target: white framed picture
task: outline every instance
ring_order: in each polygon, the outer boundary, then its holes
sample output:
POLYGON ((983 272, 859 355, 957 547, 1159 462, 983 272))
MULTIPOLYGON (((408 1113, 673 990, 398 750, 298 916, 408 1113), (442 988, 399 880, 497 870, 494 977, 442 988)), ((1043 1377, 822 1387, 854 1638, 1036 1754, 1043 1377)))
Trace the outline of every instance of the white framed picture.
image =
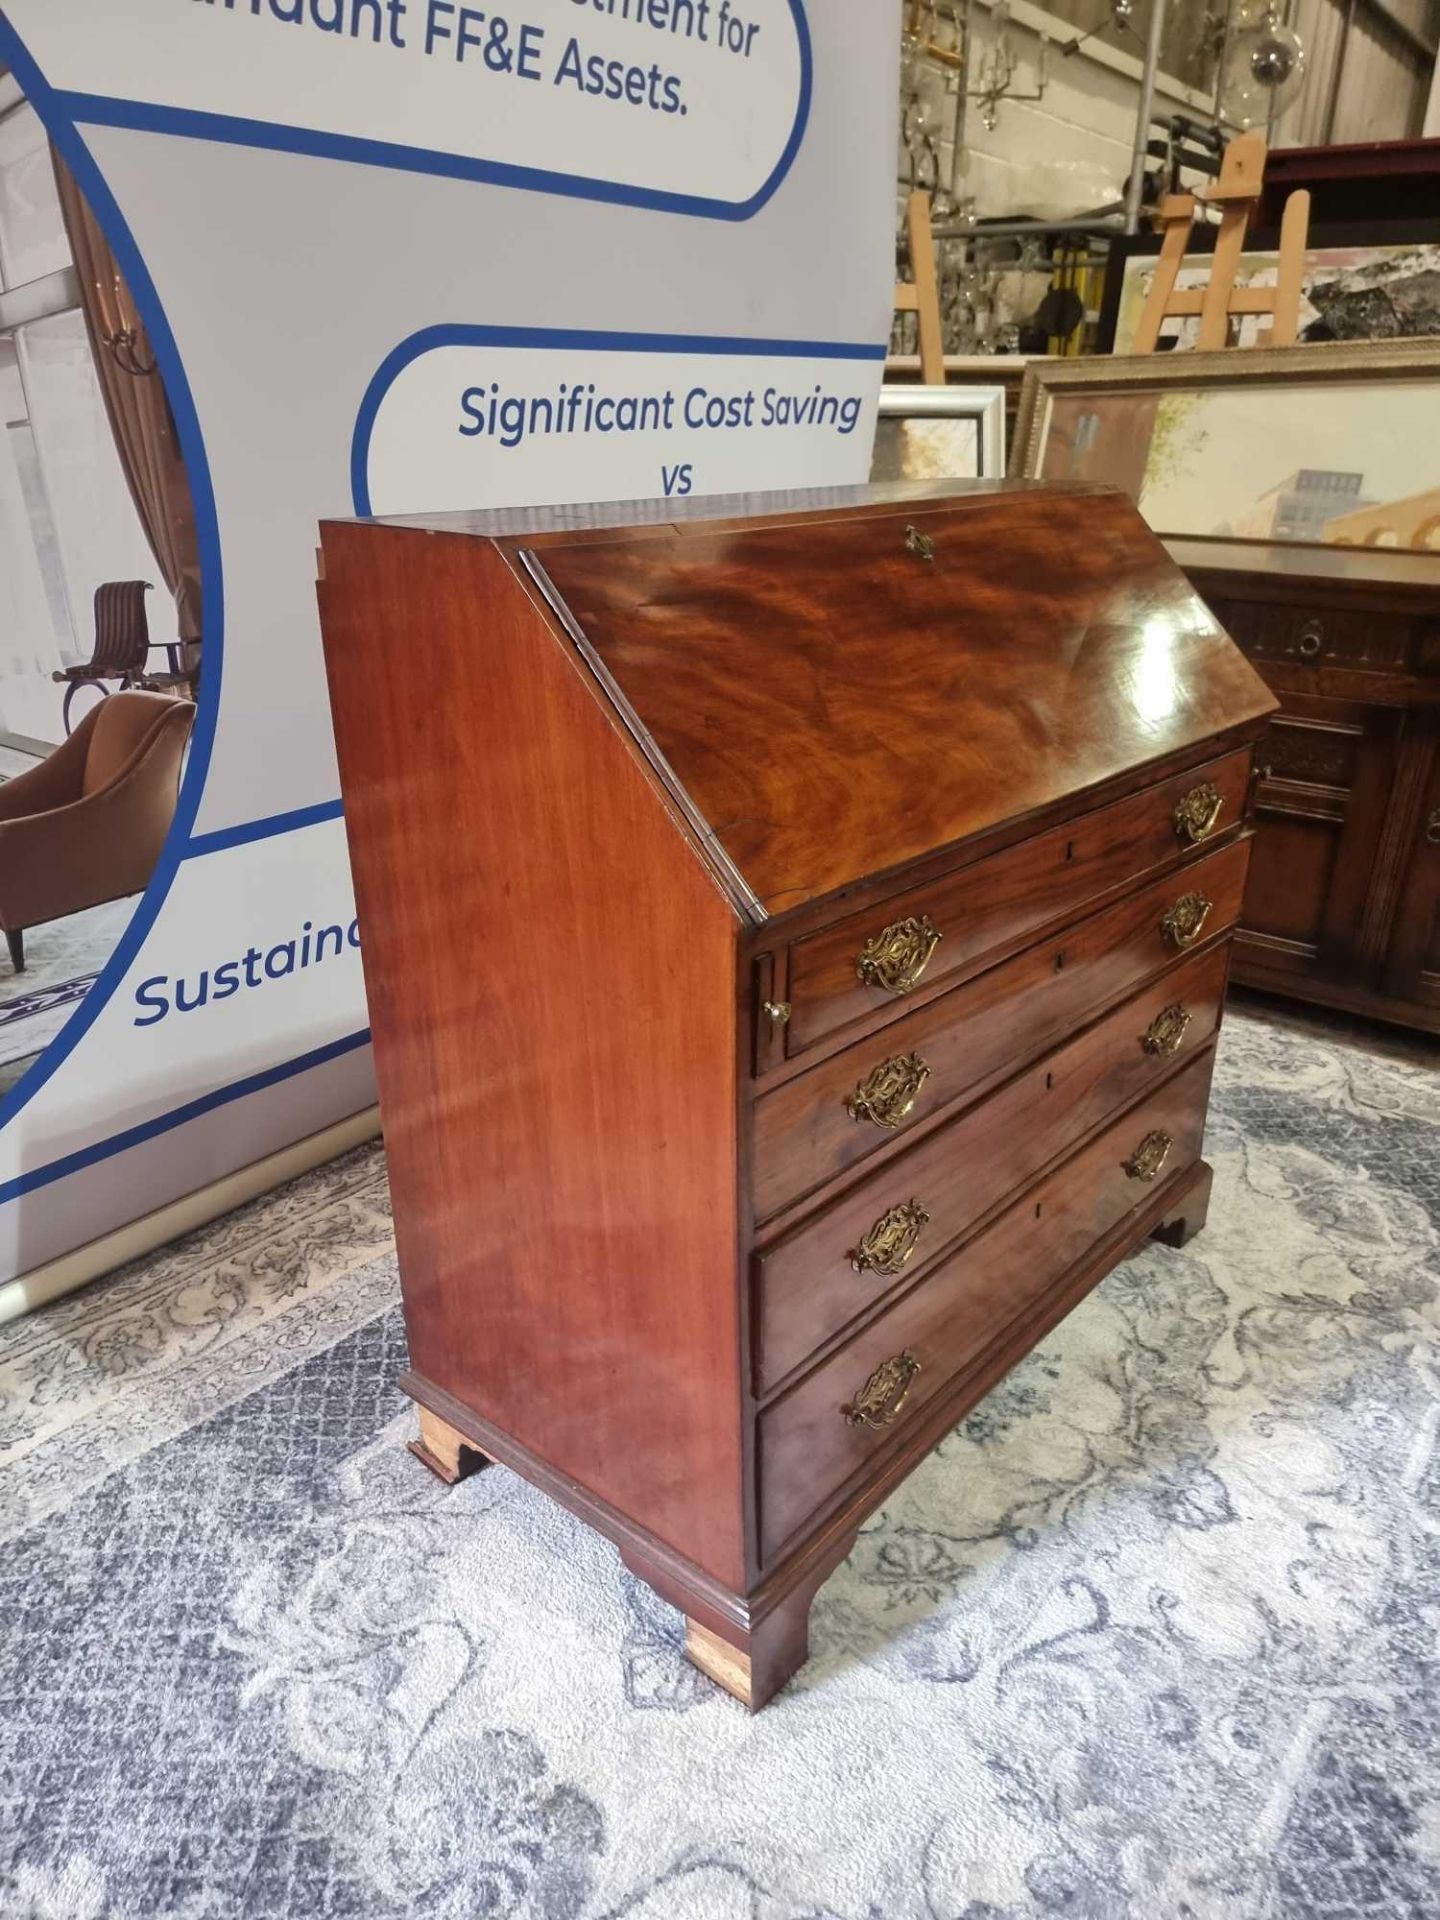
POLYGON ((898 384, 881 387, 871 481, 999 478, 1006 470, 1005 421, 1005 389, 998 385, 954 385, 936 386, 898 384))

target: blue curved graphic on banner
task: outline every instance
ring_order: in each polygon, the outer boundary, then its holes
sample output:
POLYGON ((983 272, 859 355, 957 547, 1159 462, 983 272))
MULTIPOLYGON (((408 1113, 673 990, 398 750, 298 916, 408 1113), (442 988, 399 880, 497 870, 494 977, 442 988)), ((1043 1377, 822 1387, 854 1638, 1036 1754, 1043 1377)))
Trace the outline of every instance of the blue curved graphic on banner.
POLYGON ((59 95, 51 89, 9 20, 0 12, 0 57, 10 66, 56 148, 77 181, 120 266, 150 340, 170 404, 193 499, 201 575, 204 655, 197 712, 176 811, 156 868, 123 935, 82 1004, 43 1053, 0 1101, 0 1129, 8 1124, 50 1078, 87 1032, 130 968, 151 929, 183 859, 208 772, 217 720, 223 656, 222 554, 211 477, 194 401, 168 318, 124 216, 59 95))
POLYGON ((680 193, 643 186, 270 121, 81 92, 57 92, 51 97, 72 122, 157 132, 415 172, 644 209, 728 221, 748 221, 769 202, 790 171, 805 134, 813 92, 813 48, 803 0, 787 0, 798 43, 800 74, 795 116, 780 157, 762 185, 744 201, 680 193))
POLYGON ((369 464, 374 428, 384 400, 400 375, 424 354, 448 347, 537 348, 561 351, 605 351, 861 361, 884 361, 887 344, 758 338, 746 336, 689 335, 451 323, 424 328, 404 339, 385 357, 369 383, 359 407, 351 445, 351 489, 355 512, 364 517, 372 513, 369 464))

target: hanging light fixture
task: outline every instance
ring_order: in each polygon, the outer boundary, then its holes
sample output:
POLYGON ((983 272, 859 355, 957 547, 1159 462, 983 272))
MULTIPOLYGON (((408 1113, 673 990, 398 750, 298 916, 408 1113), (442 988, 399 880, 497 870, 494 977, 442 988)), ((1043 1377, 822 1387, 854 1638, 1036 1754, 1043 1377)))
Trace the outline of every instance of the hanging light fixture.
POLYGON ((1243 129, 1267 125, 1300 85, 1304 70, 1304 50, 1299 35, 1286 23, 1282 7, 1273 0, 1249 0, 1237 10, 1229 37, 1219 91, 1220 117, 1243 129))
POLYGON ((1044 99, 1049 79, 1049 37, 1043 31, 1039 33, 1032 85, 1024 91, 1015 84, 1020 62, 1010 36, 1011 18, 1009 0, 996 0, 992 13, 992 36, 989 47, 980 59, 976 72, 977 86, 967 89, 967 98, 979 102, 982 122, 988 131, 994 131, 998 123, 998 107, 1002 101, 1033 103, 1044 99))

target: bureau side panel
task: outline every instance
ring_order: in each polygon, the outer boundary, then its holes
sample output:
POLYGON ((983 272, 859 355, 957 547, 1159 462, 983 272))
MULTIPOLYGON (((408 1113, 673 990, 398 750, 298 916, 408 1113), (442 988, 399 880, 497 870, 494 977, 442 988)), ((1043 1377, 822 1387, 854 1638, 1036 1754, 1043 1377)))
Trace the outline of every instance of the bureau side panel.
POLYGON ((736 1209, 734 916, 583 668, 487 541, 385 528, 333 526, 324 530, 323 622, 414 1370, 732 1588, 744 1585, 736 1209))

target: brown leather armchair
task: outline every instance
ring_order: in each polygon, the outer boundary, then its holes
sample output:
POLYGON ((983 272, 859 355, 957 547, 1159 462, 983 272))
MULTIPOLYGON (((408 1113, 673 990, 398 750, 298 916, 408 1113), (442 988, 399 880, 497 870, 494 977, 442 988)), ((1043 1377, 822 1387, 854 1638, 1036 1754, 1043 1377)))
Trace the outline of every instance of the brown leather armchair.
POLYGON ((143 691, 122 691, 99 702, 48 759, 0 786, 0 917, 16 972, 24 969, 23 932, 28 928, 144 889, 153 871, 175 811, 184 751, 194 716, 194 704, 143 691))

